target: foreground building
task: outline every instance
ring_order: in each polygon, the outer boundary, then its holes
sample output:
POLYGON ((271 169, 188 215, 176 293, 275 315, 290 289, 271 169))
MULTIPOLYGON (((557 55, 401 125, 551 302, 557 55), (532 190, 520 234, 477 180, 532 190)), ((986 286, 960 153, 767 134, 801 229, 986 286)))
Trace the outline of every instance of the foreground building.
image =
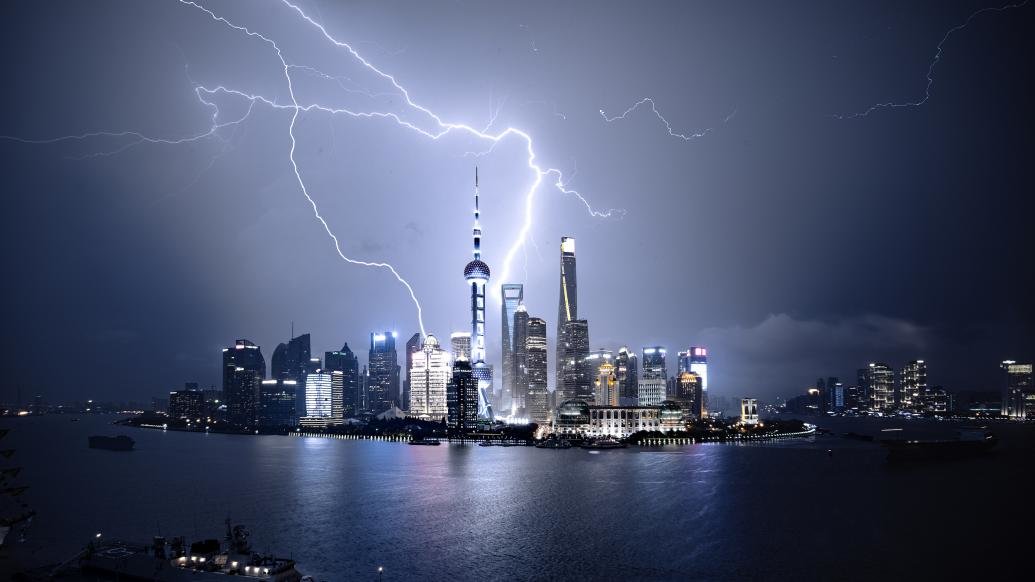
POLYGON ((569 400, 558 406, 553 427, 554 434, 598 438, 605 437, 624 439, 639 431, 657 431, 668 432, 682 427, 663 427, 661 420, 662 406, 638 406, 632 407, 591 405, 579 400, 569 400))
POLYGON ((435 335, 429 334, 424 340, 421 351, 413 355, 413 366, 410 371, 411 385, 411 403, 410 414, 423 420, 439 421, 445 419, 448 413, 447 400, 447 388, 452 376, 452 370, 449 352, 441 348, 435 335))

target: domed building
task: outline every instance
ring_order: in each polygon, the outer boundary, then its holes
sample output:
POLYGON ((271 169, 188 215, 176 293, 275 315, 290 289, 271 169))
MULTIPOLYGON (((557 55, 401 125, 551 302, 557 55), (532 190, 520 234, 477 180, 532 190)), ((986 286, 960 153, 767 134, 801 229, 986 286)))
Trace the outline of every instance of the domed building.
POLYGON ((581 400, 567 400, 560 405, 556 412, 554 423, 554 432, 557 434, 581 434, 585 433, 590 421, 590 406, 585 402, 581 400))
POLYGON ((672 400, 665 400, 660 403, 659 422, 661 429, 666 432, 685 429, 686 425, 686 416, 683 407, 680 402, 672 400))

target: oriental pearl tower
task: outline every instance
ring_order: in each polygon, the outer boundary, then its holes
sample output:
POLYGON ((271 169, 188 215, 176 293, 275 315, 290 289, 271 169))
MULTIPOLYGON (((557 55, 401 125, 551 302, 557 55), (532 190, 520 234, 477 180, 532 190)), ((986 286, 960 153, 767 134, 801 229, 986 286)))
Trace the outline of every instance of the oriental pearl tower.
POLYGON ((487 264, 481 260, 481 237, 479 200, 478 170, 476 166, 475 173, 473 244, 473 260, 466 265, 464 271, 464 278, 470 289, 471 313, 471 358, 473 375, 478 380, 479 402, 479 415, 492 419, 491 397, 493 393, 493 367, 485 362, 485 289, 490 276, 490 270, 487 264))

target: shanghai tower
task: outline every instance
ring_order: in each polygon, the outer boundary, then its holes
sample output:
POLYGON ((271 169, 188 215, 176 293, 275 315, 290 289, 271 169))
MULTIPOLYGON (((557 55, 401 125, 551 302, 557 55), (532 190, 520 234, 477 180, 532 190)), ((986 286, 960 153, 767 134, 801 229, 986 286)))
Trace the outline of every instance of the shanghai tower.
POLYGON ((473 260, 468 263, 464 270, 464 277, 470 289, 471 321, 471 354, 472 372, 478 382, 479 396, 479 410, 483 416, 492 417, 489 401, 492 394, 492 367, 485 362, 485 289, 490 276, 489 266, 481 260, 481 238, 479 200, 478 172, 476 167, 475 173, 473 244, 473 260))
POLYGON ((555 386, 559 397, 568 397, 573 387, 565 387, 565 375, 569 323, 578 319, 577 308, 577 297, 575 243, 575 239, 571 237, 562 237, 560 248, 560 284, 555 367, 555 386))

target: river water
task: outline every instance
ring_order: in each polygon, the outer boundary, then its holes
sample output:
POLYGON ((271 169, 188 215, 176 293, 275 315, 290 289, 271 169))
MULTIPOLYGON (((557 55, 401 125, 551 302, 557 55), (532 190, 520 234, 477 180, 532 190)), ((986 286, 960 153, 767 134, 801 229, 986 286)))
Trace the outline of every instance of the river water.
MULTIPOLYGON (((1035 459, 1035 426, 994 425, 1004 443, 988 458, 905 466, 887 464, 883 450, 873 444, 827 436, 748 445, 713 444, 601 451, 461 446, 418 447, 397 443, 274 436, 245 436, 187 433, 110 426, 113 417, 85 416, 78 423, 61 416, 0 420, 0 426, 12 429, 0 448, 17 448, 14 463, 24 468, 18 480, 30 487, 24 498, 39 512, 24 545, 37 561, 56 561, 74 554, 96 531, 110 537, 148 541, 152 535, 222 538, 226 515, 250 528, 255 548, 295 558, 301 571, 322 580, 376 580, 379 565, 386 580, 577 580, 626 579, 663 580, 787 579, 812 580, 1005 577, 1028 570, 1034 495, 1031 466, 1035 459), (129 434, 138 443, 131 453, 87 449, 88 434, 129 434)), ((819 422, 837 431, 876 432, 903 422, 835 419, 819 422)), ((913 428, 944 432, 947 423, 913 424, 913 428)))

